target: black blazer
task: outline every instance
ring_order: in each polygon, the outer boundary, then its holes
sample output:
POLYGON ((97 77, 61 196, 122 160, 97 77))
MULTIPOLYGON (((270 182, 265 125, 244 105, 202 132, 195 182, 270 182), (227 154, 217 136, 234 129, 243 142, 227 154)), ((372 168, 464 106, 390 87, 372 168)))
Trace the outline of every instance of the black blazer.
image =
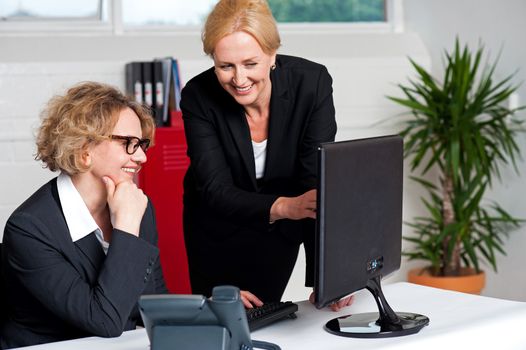
MULTIPOLYGON (((297 57, 277 55, 276 68, 270 74, 272 86, 265 172, 263 178, 256 181, 254 160, 249 127, 242 107, 220 85, 212 68, 200 74, 187 83, 182 93, 181 109, 182 109, 189 155, 191 163, 184 180, 184 205, 185 239, 196 242, 219 242, 221 238, 242 230, 246 235, 255 230, 263 232, 269 230, 270 207, 279 196, 296 196, 316 187, 317 167, 317 146, 323 142, 333 141, 336 133, 335 113, 332 94, 332 79, 325 66, 297 57)), ((314 232, 313 220, 279 220, 273 227, 292 241, 312 247, 314 232), (305 231, 305 221, 310 227, 305 231)), ((312 253, 307 256, 308 279, 307 284, 312 284, 312 253)), ((247 247, 232 247, 233 251, 247 247)), ((206 262, 207 256, 201 256, 206 262)))
POLYGON ((7 290, 8 318, 1 331, 1 346, 5 348, 31 345, 95 335, 105 337, 119 336, 123 331, 133 329, 141 319, 136 305, 140 295, 166 292, 158 256, 156 224, 153 209, 150 202, 141 223, 139 238, 122 231, 114 230, 110 247, 106 256, 94 232, 73 243, 61 207, 55 178, 43 186, 21 205, 9 218, 4 231, 2 264, 7 290))

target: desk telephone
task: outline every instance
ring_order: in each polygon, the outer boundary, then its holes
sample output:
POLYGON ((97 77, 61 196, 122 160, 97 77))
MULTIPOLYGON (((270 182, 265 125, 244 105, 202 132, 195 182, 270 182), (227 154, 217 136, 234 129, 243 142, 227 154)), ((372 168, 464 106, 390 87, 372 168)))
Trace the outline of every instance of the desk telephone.
POLYGON ((218 286, 213 289, 212 297, 208 299, 201 295, 149 295, 141 296, 139 303, 139 308, 151 346, 151 350, 164 350, 173 349, 184 350, 189 349, 216 350, 250 350, 254 348, 280 350, 280 347, 274 344, 251 339, 245 311, 240 298, 239 288, 232 286, 218 286))

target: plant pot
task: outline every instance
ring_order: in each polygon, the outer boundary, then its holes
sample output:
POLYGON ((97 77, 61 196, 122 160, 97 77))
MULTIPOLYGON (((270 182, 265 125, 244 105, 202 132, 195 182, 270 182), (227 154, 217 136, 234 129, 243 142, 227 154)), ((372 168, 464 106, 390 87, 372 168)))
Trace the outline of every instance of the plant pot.
POLYGON ((477 274, 473 268, 461 268, 460 276, 432 276, 428 268, 417 268, 409 271, 408 274, 408 282, 414 283, 427 286, 444 289, 456 291, 473 294, 480 294, 485 285, 485 273, 482 271, 477 274))

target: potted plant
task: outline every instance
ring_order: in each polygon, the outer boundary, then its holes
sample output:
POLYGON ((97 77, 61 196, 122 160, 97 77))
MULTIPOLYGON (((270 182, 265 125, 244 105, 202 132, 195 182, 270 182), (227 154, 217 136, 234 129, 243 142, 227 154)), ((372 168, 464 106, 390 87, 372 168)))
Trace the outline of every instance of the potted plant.
MULTIPOLYGON (((411 177, 424 187, 429 196, 421 199, 428 215, 417 217, 409 225, 414 232, 404 238, 414 246, 404 253, 410 260, 416 259, 427 260, 429 267, 410 272, 410 282, 429 276, 439 276, 447 283, 459 276, 473 274, 484 282, 484 276, 481 270, 481 262, 487 262, 496 271, 496 253, 506 254, 503 248, 504 239, 510 230, 519 227, 521 220, 512 216, 497 203, 487 201, 484 195, 495 179, 500 179, 499 169, 503 165, 514 164, 521 152, 514 140, 518 132, 523 132, 522 122, 515 118, 515 112, 525 107, 511 108, 506 106, 507 99, 518 88, 510 82, 514 74, 495 82, 494 74, 497 61, 482 66, 483 47, 481 46, 473 53, 467 45, 461 48, 457 37, 453 53, 445 52, 445 70, 441 82, 411 59, 417 77, 406 86, 399 84, 403 97, 387 97, 393 101, 408 108, 410 117, 404 120, 402 135, 405 141, 405 156, 410 158, 411 171, 420 169, 420 175, 411 177), (431 173, 438 175, 436 181, 428 178, 431 173)), ((478 292, 468 288, 467 292, 478 292)))

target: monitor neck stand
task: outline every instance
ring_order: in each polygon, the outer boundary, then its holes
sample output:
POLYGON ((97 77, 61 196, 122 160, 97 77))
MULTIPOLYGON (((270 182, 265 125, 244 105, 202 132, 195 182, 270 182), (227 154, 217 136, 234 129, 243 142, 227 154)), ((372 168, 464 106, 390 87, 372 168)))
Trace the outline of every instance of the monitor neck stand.
POLYGON ((394 312, 386 300, 381 288, 381 276, 376 276, 368 281, 366 289, 370 291, 374 298, 378 308, 378 312, 355 314, 339 317, 331 320, 325 325, 325 329, 331 333, 342 336, 361 338, 372 338, 395 337, 417 333, 421 329, 429 323, 428 317, 418 314, 403 312, 394 312))

